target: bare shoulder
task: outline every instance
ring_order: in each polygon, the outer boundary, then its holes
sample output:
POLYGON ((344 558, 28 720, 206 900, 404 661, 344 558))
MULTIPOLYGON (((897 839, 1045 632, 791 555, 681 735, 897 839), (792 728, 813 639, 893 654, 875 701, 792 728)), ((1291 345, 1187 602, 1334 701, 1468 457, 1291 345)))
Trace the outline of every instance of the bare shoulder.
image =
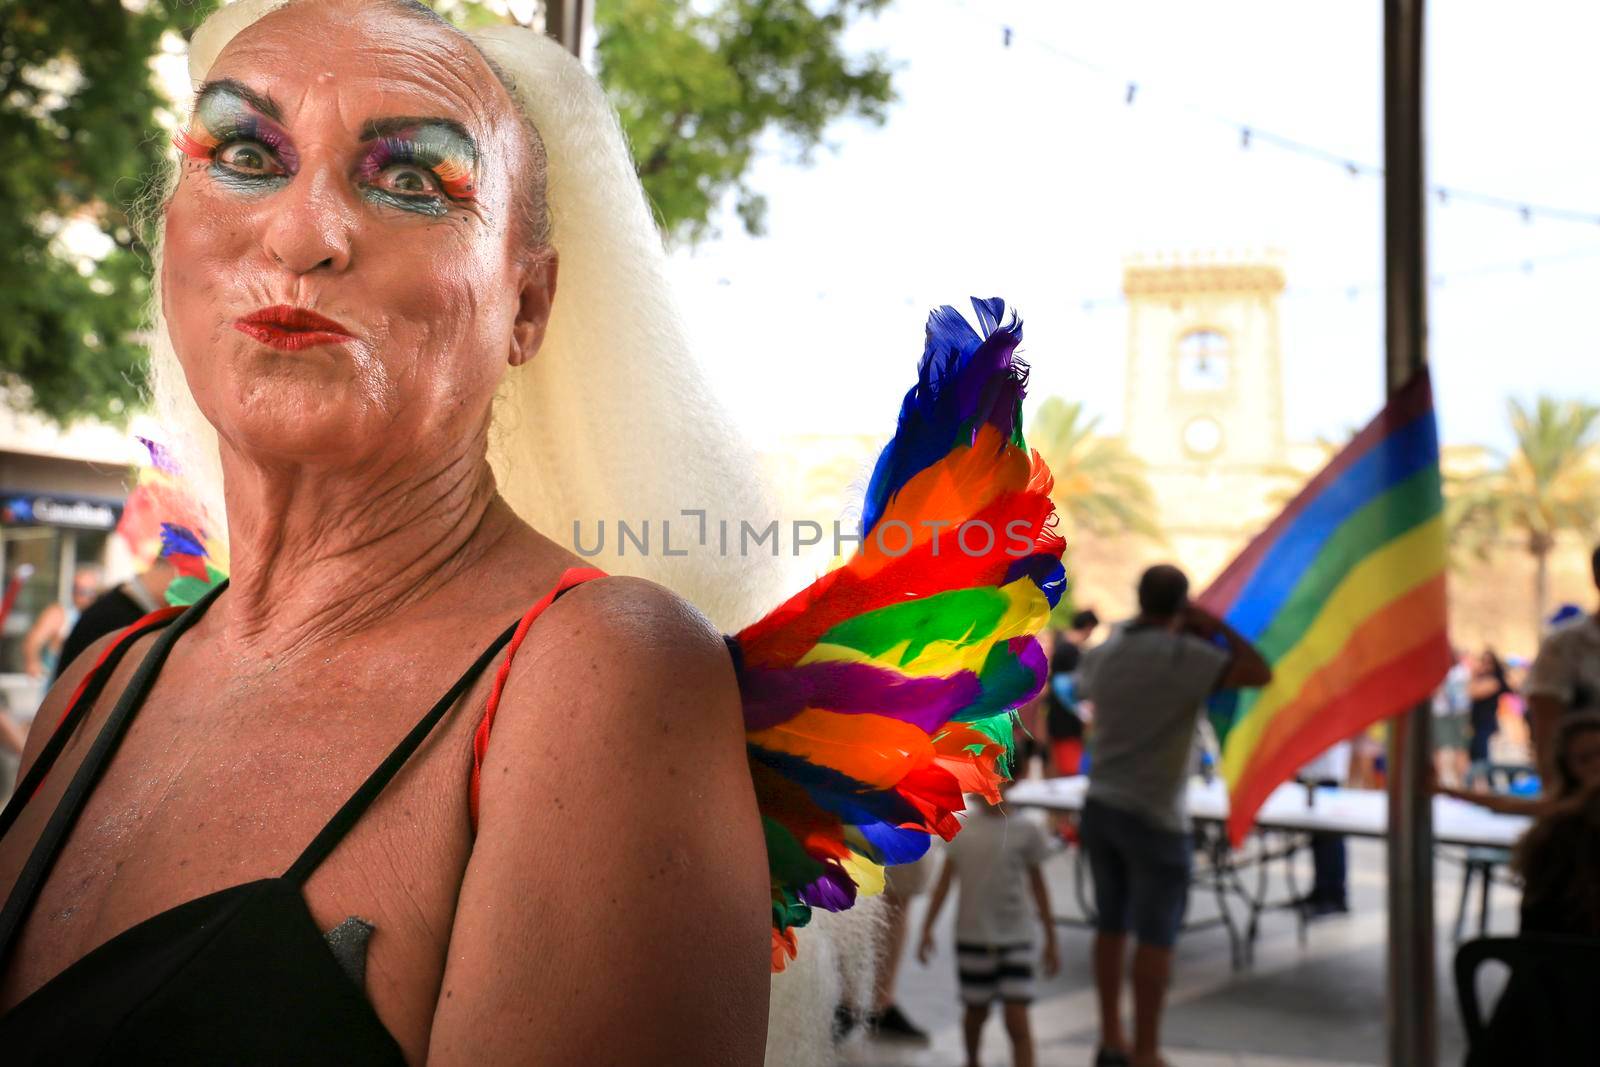
POLYGON ((546 644, 564 640, 604 645, 621 639, 637 645, 642 653, 665 651, 683 655, 715 648, 726 655, 720 634, 692 604, 664 587, 644 579, 624 576, 609 576, 588 581, 568 591, 545 614, 546 644))
POLYGON ((663 688, 701 699, 736 696, 730 654, 719 631, 690 603, 661 586, 643 579, 619 576, 592 580, 568 591, 535 623, 525 647, 526 661, 520 653, 508 683, 509 695, 520 697, 525 684, 590 686, 610 696, 647 690, 659 695, 663 688))
POLYGON ((490 821, 491 792, 527 787, 526 780, 507 765, 540 766, 543 789, 582 788, 632 773, 697 759, 712 765, 743 761, 743 730, 732 660, 720 634, 693 606, 659 585, 633 577, 606 577, 572 588, 538 618, 513 662, 485 761, 483 796, 485 825, 490 821))
MULTIPOLYGON (((28 732, 18 772, 19 778, 27 773, 66 712, 74 695, 109 647, 117 641, 119 634, 113 633, 96 640, 71 662, 52 686, 34 716, 33 723, 28 732)), ((147 642, 152 639, 147 637, 140 640, 147 642)))
POLYGON ((511 669, 482 766, 478 826, 451 936, 450 957, 431 1037, 430 1061, 512 1062, 538 1047, 548 1062, 660 1063, 663 1048, 678 1050, 673 1063, 759 1063, 764 1042, 770 947, 770 881, 730 655, 715 628, 681 598, 650 582, 619 577, 593 580, 567 592, 535 622, 511 669))

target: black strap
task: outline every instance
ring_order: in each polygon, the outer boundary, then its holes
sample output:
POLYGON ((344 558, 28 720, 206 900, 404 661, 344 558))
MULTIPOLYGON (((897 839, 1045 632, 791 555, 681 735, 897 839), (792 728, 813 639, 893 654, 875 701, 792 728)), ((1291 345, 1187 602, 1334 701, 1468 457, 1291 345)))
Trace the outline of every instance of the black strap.
POLYGON ((96 665, 85 688, 58 724, 27 773, 16 785, 10 800, 0 815, 0 840, 7 833, 51 769, 78 727, 85 720, 125 655, 142 636, 169 624, 176 615, 152 621, 119 639, 102 662, 96 665))
POLYGON ((0 967, 4 966, 22 923, 30 911, 68 835, 125 734, 130 721, 147 696, 160 669, 180 636, 193 625, 228 585, 224 579, 170 624, 146 655, 91 746, 36 843, 0 913, 0 967))
POLYGON ((334 815, 281 878, 300 886, 336 847, 426 738, 432 729, 461 698, 509 641, 520 624, 519 620, 501 633, 495 640, 425 715, 334 815))

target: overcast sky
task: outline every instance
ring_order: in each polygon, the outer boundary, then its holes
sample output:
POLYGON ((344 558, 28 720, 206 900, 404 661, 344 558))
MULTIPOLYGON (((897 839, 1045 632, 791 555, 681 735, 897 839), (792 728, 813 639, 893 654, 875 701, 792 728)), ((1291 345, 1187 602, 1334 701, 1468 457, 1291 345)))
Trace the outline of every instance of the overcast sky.
MULTIPOLYGON (((1367 163, 1381 163, 1381 0, 1120 0, 898 0, 886 14, 851 31, 851 47, 884 49, 896 62, 899 100, 882 128, 843 121, 808 168, 778 143, 756 165, 753 183, 771 199, 768 235, 749 239, 730 217, 721 238, 675 254, 673 270, 685 311, 729 404, 757 440, 801 430, 887 433, 914 368, 927 308, 973 295, 1003 295, 1024 311, 1035 402, 1053 393, 1081 400, 1113 430, 1122 422, 1125 313, 1115 299, 1128 253, 1188 249, 1281 249, 1291 291, 1283 300, 1287 417, 1292 440, 1335 435, 1368 419, 1382 401, 1382 183, 1260 143, 1243 151, 1237 131, 1207 116, 1221 116, 1367 163), (1139 84, 1133 105, 1125 103, 1127 80, 1139 84)), ((1600 275, 1600 225, 1523 219, 1515 212, 1433 202, 1430 211, 1431 346, 1444 440, 1506 446, 1504 397, 1542 392, 1600 400, 1600 328, 1593 293, 1600 275)), ((1587 114, 1600 89, 1592 42, 1600 38, 1600 5, 1554 0, 1454 0, 1430 5, 1427 117, 1429 182, 1600 214, 1600 129, 1587 114)))

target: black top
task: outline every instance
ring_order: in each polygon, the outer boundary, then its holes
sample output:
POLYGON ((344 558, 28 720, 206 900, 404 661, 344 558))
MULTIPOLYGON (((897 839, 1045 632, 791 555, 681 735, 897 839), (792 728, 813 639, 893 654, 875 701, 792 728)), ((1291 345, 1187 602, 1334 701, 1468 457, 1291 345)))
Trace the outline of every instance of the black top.
POLYGON ((124 583, 100 595, 83 611, 64 642, 57 663, 55 677, 59 678, 76 657, 100 638, 130 626, 154 609, 142 604, 129 594, 124 583))
MULTIPOLYGON (((352 827, 449 709, 458 701, 513 635, 514 624, 490 645, 354 793, 285 873, 221 890, 167 910, 130 928, 81 958, 0 1018, 0 1047, 8 1064, 134 1062, 260 1064, 352 1064, 403 1063, 401 1050, 317 928, 300 892, 305 881, 352 827)), ((157 620, 141 632, 167 627, 140 664, 52 814, 0 912, 0 968, 4 968, 17 935, 70 831, 176 641, 214 601, 225 581, 175 620, 157 620)), ((121 643, 49 741, 0 817, 0 837, 6 833, 106 684, 131 640, 121 643)))

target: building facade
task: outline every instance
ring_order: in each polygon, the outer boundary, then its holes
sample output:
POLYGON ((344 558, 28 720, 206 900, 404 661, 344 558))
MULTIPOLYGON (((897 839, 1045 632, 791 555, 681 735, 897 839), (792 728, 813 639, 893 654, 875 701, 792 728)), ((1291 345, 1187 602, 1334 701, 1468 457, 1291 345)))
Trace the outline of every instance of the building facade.
MULTIPOLYGON (((1180 564, 1202 590, 1344 444, 1292 438, 1284 418, 1280 299, 1286 279, 1279 257, 1194 254, 1129 260, 1122 281, 1127 309, 1125 444, 1145 465, 1159 511, 1160 540, 1075 538, 1073 553, 1077 600, 1114 617, 1133 612, 1132 586, 1143 566, 1162 560, 1180 564)), ((1539 637, 1531 558, 1515 544, 1505 544, 1483 559, 1452 559, 1450 625, 1454 640, 1466 651, 1492 646, 1505 655, 1531 656, 1539 637)), ((1590 605, 1595 597, 1587 563, 1591 546, 1571 536, 1561 540, 1551 560, 1551 602, 1590 605)), ((1489 450, 1471 445, 1444 447, 1441 459, 1447 478, 1483 472, 1494 460, 1489 450)))
POLYGON ((139 430, 82 420, 65 430, 46 420, 18 411, 0 396, 0 573, 8 586, 15 581, 13 604, 0 625, 0 698, 16 713, 26 718, 41 695, 40 683, 23 672, 22 641, 43 609, 51 603, 69 604, 74 573, 84 566, 98 567, 108 582, 129 576, 135 565, 128 547, 114 533, 142 450, 133 436, 139 430))

